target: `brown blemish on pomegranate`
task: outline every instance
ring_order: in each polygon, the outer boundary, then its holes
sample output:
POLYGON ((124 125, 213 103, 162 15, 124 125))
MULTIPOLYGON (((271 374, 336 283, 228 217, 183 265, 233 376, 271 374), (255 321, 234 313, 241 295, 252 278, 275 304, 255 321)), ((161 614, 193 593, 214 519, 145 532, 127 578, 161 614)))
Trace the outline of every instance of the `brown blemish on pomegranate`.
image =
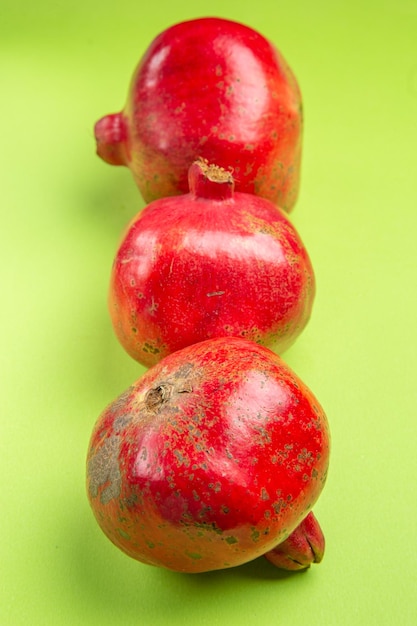
POLYGON ((143 352, 155 355, 157 355, 160 353, 160 349, 158 347, 151 344, 147 342, 145 342, 142 349, 143 349, 143 352))
MULTIPOLYGON (((108 437, 89 460, 88 465, 89 487, 89 492, 92 498, 96 498, 99 494, 100 488, 104 486, 99 497, 102 504, 108 504, 113 498, 117 498, 120 494, 121 484, 121 476, 119 464, 119 457, 121 442, 121 432, 132 419, 131 414, 124 414, 116 418, 113 424, 114 434, 108 437)), ((114 402, 110 410, 114 413, 123 405, 131 390, 127 390, 120 398, 114 402)))
POLYGON ((215 291, 206 294, 207 297, 220 296, 225 294, 225 291, 215 291))
MULTIPOLYGON (((109 408, 109 412, 114 415, 117 414, 120 409, 124 409, 127 401, 133 390, 133 386, 132 385, 124 392, 113 402, 109 408)), ((114 430, 118 430, 123 427, 133 418, 128 414, 124 414, 115 419, 113 426, 114 430)))
POLYGON ((110 500, 119 496, 121 485, 121 477, 118 458, 120 447, 120 437, 116 435, 111 435, 103 444, 98 451, 96 455, 91 458, 88 464, 88 473, 90 478, 89 487, 89 491, 92 498, 98 497, 100 487, 105 486, 100 495, 100 500, 102 504, 108 504, 110 500))

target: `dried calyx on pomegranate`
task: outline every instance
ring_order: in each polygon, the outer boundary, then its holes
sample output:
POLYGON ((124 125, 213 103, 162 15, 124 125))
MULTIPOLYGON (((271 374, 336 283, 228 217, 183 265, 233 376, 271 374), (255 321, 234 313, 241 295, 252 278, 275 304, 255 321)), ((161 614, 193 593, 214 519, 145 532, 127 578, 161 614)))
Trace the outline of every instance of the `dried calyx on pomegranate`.
POLYGON ((315 293, 314 273, 306 248, 287 215, 266 199, 234 190, 234 178, 231 172, 198 159, 189 169, 189 193, 181 196, 162 198, 151 203, 135 217, 127 229, 116 254, 112 269, 109 293, 109 308, 115 332, 121 343, 131 356, 146 366, 151 366, 170 353, 186 346, 206 339, 227 336, 242 337, 267 346, 281 354, 295 341, 309 320, 315 293))
POLYGON ((121 112, 104 116, 94 125, 98 156, 112 165, 125 165, 129 167, 144 198, 148 202, 158 198, 187 192, 187 172, 192 162, 199 156, 226 168, 232 167, 237 190, 265 197, 289 212, 296 202, 299 186, 303 120, 300 90, 294 75, 281 53, 262 35, 248 26, 229 20, 211 17, 182 22, 167 29, 154 39, 134 72, 125 106, 121 112))

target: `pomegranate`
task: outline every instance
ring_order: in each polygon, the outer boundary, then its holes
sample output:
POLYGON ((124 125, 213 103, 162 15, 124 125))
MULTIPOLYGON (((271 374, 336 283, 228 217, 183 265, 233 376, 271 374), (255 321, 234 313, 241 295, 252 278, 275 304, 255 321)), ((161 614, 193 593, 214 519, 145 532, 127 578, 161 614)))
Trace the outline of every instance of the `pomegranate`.
POLYGON ((127 229, 114 259, 109 290, 109 308, 116 335, 127 352, 135 359, 146 366, 151 366, 171 352, 206 339, 221 336, 240 336, 270 347, 280 353, 289 347, 304 328, 310 316, 315 292, 314 272, 305 247, 285 213, 265 199, 235 191, 232 173, 198 160, 189 168, 190 193, 181 196, 162 198, 151 203, 135 217, 127 229))
POLYGON ((305 566, 314 561, 310 545, 298 548, 289 537, 315 534, 306 532, 310 512, 325 484, 329 458, 329 431, 325 413, 312 393, 279 356, 268 349, 245 339, 233 337, 207 340, 171 354, 154 366, 104 410, 93 428, 87 456, 87 494, 95 517, 104 534, 126 554, 141 562, 177 571, 194 573, 237 566, 263 555, 276 565, 293 569, 294 559, 305 566), (272 553, 282 543, 281 555, 289 555, 286 560, 272 553))
POLYGON ((187 172, 193 161, 201 157, 233 171, 238 191, 256 194, 266 198, 290 212, 298 196, 302 137, 302 107, 300 91, 296 79, 281 53, 259 33, 245 25, 224 19, 210 17, 183 22, 170 27, 154 39, 134 73, 125 107, 121 112, 104 116, 94 125, 98 156, 110 164, 129 166, 146 203, 158 198, 187 193, 187 172))

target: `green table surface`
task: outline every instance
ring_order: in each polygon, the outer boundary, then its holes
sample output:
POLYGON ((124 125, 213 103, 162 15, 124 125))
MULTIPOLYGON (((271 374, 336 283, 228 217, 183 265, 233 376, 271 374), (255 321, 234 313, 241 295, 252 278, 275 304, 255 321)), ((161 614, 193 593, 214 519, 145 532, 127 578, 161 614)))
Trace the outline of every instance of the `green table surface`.
POLYGON ((0 623, 4 625, 241 625, 415 625, 417 621, 417 383, 417 4, 411 0, 329 1, 225 0, 196 5, 184 1, 151 3, 78 0, 72 2, 3 0, 0 15, 1 308, 0 521, 0 623), (232 570, 185 576, 140 564, 118 551, 99 530, 85 497, 85 454, 92 426, 102 409, 144 371, 118 345, 110 325, 106 300, 110 268, 122 229, 143 204, 128 169, 105 165, 95 154, 93 123, 102 115, 122 109, 133 69, 155 35, 175 22, 212 14, 245 22, 276 42, 298 77, 304 98, 305 124, 301 195, 291 217, 311 254, 319 288, 309 326, 284 358, 317 396, 327 412, 333 434, 329 479, 315 508, 328 542, 324 561, 302 574, 283 575, 261 559, 232 570))

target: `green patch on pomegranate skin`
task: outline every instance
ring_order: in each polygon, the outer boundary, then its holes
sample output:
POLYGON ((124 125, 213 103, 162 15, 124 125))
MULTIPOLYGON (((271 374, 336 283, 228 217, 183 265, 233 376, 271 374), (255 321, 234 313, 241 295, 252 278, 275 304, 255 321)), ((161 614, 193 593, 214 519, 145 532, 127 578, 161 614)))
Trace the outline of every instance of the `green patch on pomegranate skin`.
POLYGON ((238 539, 235 537, 233 536, 229 536, 225 538, 226 543, 230 544, 230 545, 238 543, 238 539))

